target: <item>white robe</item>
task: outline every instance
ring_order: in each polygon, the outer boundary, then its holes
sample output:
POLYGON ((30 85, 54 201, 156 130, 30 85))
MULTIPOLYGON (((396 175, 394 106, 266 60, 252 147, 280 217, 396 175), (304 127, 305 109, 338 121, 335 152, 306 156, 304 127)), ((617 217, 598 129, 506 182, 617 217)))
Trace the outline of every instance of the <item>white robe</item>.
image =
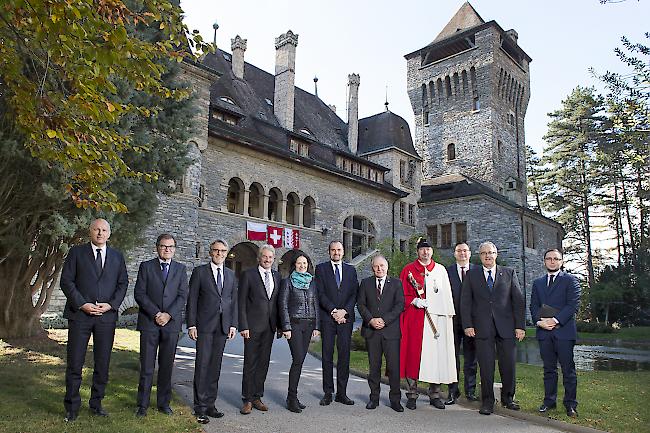
POLYGON ((455 313, 451 288, 446 268, 437 262, 432 271, 425 276, 425 291, 428 304, 427 310, 440 336, 436 339, 427 318, 425 316, 421 356, 420 361, 419 380, 430 383, 441 384, 447 384, 457 382, 457 374, 455 362, 455 352, 453 328, 453 317, 455 313), (434 288, 438 289, 437 294, 434 288))

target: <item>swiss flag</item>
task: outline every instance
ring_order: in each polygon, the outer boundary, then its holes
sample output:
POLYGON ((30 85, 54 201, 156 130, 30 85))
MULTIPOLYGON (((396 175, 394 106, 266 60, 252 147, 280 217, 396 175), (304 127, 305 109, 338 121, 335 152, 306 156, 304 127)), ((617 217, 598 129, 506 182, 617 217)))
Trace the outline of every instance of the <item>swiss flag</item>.
POLYGON ((286 248, 299 249, 300 247, 300 241, 299 230, 295 229, 285 228, 284 231, 284 245, 286 248))
POLYGON ((283 246, 283 232, 282 228, 274 227, 269 225, 267 228, 267 243, 275 248, 279 248, 283 246))
POLYGON ((247 221, 247 239, 257 241, 266 241, 267 237, 267 225, 262 223, 258 223, 252 222, 247 221))

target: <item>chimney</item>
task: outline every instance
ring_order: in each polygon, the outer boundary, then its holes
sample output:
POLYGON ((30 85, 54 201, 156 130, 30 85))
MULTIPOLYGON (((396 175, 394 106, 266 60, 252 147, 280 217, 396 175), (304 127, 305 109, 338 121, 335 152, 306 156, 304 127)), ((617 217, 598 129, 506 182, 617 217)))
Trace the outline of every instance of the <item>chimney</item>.
POLYGON ((335 114, 336 112, 336 105, 332 104, 328 104, 328 106, 335 114))
POLYGON ((360 81, 360 76, 357 74, 350 74, 348 77, 349 92, 348 115, 348 145, 351 152, 355 154, 357 153, 358 136, 358 92, 360 81))
POLYGON ((295 73, 295 61, 296 49, 298 42, 298 36, 290 30, 275 39, 276 54, 275 77, 274 104, 274 113, 280 124, 284 128, 293 132, 294 114, 294 101, 295 89, 294 85, 295 73))
POLYGON ((513 29, 511 29, 505 32, 515 43, 516 45, 518 42, 518 33, 513 29))
POLYGON ((244 78, 244 53, 247 47, 247 40, 242 38, 237 34, 234 39, 231 39, 232 61, 232 69, 233 73, 237 78, 242 79, 244 78))

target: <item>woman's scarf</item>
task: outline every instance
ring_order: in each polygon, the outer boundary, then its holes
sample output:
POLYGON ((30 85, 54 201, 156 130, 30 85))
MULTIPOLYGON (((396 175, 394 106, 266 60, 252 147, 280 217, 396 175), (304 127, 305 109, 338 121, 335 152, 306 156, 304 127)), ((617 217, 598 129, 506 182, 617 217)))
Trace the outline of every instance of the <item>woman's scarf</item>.
POLYGON ((313 277, 309 272, 302 273, 295 270, 290 275, 291 282, 293 286, 299 289, 308 289, 313 277))

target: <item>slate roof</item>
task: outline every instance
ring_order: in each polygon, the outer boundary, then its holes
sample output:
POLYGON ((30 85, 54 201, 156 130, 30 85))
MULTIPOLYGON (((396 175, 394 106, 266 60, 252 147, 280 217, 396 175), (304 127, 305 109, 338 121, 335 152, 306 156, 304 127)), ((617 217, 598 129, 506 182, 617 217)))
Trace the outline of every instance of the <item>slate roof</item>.
POLYGON ((401 117, 387 110, 381 113, 365 118, 359 120, 359 130, 358 153, 363 154, 370 153, 393 147, 397 148, 409 154, 419 158, 418 154, 414 147, 408 123, 401 117))

